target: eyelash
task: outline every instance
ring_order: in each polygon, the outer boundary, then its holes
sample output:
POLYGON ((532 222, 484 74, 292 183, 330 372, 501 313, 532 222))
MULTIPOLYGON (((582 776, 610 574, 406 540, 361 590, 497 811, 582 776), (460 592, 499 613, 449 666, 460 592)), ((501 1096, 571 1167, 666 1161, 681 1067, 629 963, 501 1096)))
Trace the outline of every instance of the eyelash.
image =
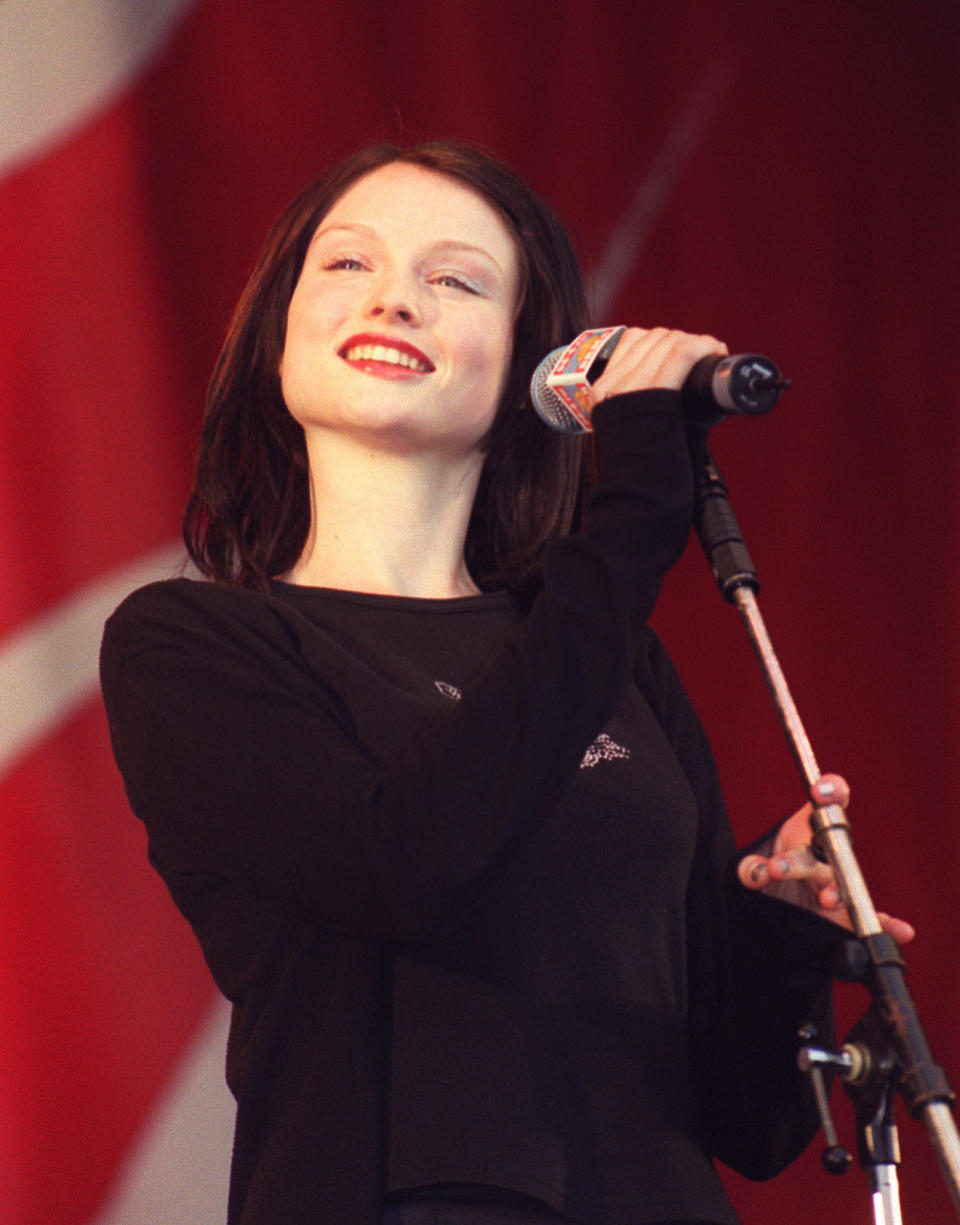
POLYGON ((330 271, 337 270, 346 270, 348 265, 352 265, 356 267, 348 270, 361 270, 365 267, 361 261, 353 257, 341 257, 324 264, 324 270, 330 271))
MULTIPOLYGON (((432 283, 449 286, 470 294, 477 295, 479 291, 467 281, 452 273, 439 273, 434 276, 432 283)), ((362 261, 354 257, 340 257, 325 264, 323 268, 327 271, 363 271, 366 267, 362 261)))
POLYGON ((454 274, 448 273, 441 273, 434 278, 436 283, 449 283, 453 286, 468 293, 476 295, 478 292, 476 288, 466 281, 454 274))

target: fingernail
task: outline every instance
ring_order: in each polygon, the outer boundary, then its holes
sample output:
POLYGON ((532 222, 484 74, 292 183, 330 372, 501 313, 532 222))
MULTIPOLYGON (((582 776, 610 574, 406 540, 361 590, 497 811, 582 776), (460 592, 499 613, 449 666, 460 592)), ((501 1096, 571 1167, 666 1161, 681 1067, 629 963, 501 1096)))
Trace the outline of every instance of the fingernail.
POLYGON ((792 866, 791 861, 785 858, 782 858, 778 861, 782 871, 786 874, 790 873, 792 866))
POLYGON ((752 882, 758 884, 766 878, 767 872, 767 866, 763 863, 758 861, 750 870, 749 874, 752 882))
POLYGON ((820 796, 826 798, 830 798, 836 795, 837 791, 836 785, 830 781, 820 780, 817 784, 817 789, 820 796))

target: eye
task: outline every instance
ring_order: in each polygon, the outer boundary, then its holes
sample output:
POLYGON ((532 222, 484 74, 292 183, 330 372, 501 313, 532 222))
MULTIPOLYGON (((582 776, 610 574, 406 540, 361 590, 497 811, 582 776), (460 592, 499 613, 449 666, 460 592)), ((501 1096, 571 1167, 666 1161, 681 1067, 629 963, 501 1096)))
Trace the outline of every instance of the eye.
POLYGON ((354 257, 344 256, 329 261, 324 264, 324 270, 331 271, 335 270, 356 271, 363 271, 365 266, 360 260, 354 257))
POLYGON ((444 272, 435 275, 432 279, 432 283, 448 288, 453 288, 471 294, 478 294, 479 290, 470 282, 461 276, 453 273, 448 273, 444 272))

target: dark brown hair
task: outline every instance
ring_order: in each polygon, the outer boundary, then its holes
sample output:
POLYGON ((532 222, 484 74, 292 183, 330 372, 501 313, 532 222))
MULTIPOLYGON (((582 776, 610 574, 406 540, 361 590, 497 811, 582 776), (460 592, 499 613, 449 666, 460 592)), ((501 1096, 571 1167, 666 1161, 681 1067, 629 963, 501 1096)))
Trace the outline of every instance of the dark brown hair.
POLYGON ((289 304, 315 229, 344 192, 363 175, 395 161, 410 163, 459 180, 477 191, 502 217, 518 245, 521 285, 511 364, 498 412, 485 442, 486 456, 467 535, 466 560, 473 577, 482 587, 505 586, 518 591, 535 581, 544 544, 571 528, 582 491, 585 439, 553 432, 538 419, 529 402, 529 379, 537 363, 548 351, 568 341, 586 326, 585 294, 577 261, 561 222, 517 175, 488 152, 458 141, 436 141, 405 148, 374 144, 352 155, 302 191, 276 222, 240 299, 210 383, 192 491, 184 515, 183 534, 189 554, 202 573, 222 583, 261 588, 297 563, 311 527, 308 472, 304 432, 288 411, 282 397, 279 374, 289 304))

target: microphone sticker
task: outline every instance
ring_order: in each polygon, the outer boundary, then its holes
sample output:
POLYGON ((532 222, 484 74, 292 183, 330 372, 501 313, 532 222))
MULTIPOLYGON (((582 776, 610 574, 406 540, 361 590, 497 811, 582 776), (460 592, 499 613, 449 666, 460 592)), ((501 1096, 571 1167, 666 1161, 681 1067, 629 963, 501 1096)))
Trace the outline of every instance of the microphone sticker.
POLYGON ((593 403, 590 385, 602 372, 602 368, 593 371, 593 366, 601 356, 608 359, 624 330, 623 325, 585 331, 580 334, 564 348, 551 354, 549 369, 538 380, 540 393, 547 388, 575 420, 580 431, 590 432, 593 403))

